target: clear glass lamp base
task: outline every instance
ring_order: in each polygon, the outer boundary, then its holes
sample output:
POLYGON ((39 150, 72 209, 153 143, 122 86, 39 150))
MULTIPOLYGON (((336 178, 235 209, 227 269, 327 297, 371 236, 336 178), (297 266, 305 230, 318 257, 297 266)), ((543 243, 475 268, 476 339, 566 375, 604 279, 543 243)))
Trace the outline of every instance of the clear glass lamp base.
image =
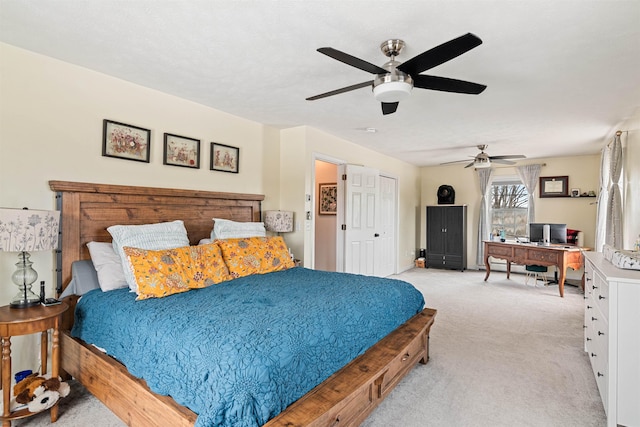
POLYGON ((10 308, 25 308, 40 305, 41 301, 39 296, 34 293, 30 290, 21 290, 15 296, 10 303, 10 308))
POLYGON ((19 291, 10 303, 10 308, 25 308, 35 306, 40 304, 40 297, 31 291, 32 284, 35 282, 38 276, 36 271, 32 267, 32 263, 30 260, 30 254, 27 252, 21 252, 18 257, 19 258, 19 262, 15 264, 17 268, 12 276, 12 280, 20 290, 19 291))

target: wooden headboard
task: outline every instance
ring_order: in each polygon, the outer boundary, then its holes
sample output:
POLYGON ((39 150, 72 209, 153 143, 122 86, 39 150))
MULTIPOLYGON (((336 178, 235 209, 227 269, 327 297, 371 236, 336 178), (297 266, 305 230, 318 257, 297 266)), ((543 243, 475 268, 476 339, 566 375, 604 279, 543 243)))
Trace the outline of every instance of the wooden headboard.
POLYGON ((105 228, 115 224, 132 225, 171 221, 180 219, 184 221, 191 244, 197 244, 201 239, 210 237, 214 217, 246 222, 251 221, 261 221, 261 201, 265 199, 263 195, 203 191, 199 190, 172 189, 59 181, 49 181, 50 189, 56 192, 57 207, 61 212, 61 249, 57 258, 57 290, 59 294, 66 287, 71 279, 71 263, 77 260, 90 259, 86 243, 93 241, 110 242, 111 237, 105 228))

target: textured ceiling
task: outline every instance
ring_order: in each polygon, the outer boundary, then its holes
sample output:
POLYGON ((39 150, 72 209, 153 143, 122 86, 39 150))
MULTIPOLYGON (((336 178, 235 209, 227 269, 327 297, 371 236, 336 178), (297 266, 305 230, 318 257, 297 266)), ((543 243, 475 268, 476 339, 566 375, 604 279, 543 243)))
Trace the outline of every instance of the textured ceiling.
POLYGON ((162 1, 0 0, 0 41, 172 94, 242 117, 279 128, 307 125, 416 165, 431 165, 468 158, 477 153, 476 144, 488 144, 489 155, 523 154, 530 158, 594 153, 640 105, 640 1, 532 0, 457 1, 453 0, 417 1, 162 1), (388 38, 401 38, 406 44, 400 62, 469 31, 480 37, 484 44, 425 73, 487 84, 487 89, 478 96, 414 89, 409 99, 400 103, 397 113, 385 116, 368 88, 308 102, 304 98, 371 79, 371 75, 316 52, 318 47, 329 46, 381 66, 387 59, 378 48, 388 38), (377 128, 377 133, 366 132, 365 128, 377 128))

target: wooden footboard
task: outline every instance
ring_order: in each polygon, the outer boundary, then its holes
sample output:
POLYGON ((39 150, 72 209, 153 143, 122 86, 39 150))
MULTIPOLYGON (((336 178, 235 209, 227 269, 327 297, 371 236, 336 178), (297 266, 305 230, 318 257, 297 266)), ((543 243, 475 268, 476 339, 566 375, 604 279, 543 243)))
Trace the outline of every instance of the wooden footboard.
MULTIPOLYGON (((357 426, 364 420, 417 363, 427 363, 429 356, 428 338, 437 310, 426 308, 308 393, 266 424, 267 427, 319 426, 338 425, 357 426)), ((163 425, 178 426, 193 426, 196 416, 192 411, 178 404, 171 398, 152 393, 144 381, 132 376, 119 362, 63 332, 61 336, 62 369, 75 378, 130 427, 155 425, 162 419, 163 425)))
POLYGON ((290 406, 283 412, 267 423, 264 427, 327 426, 359 426, 367 417, 401 380, 418 362, 426 364, 429 357, 428 341, 430 328, 436 315, 436 310, 426 308, 368 350, 290 406))
POLYGON ((122 364, 91 346, 85 344, 81 341, 71 337, 68 331, 61 333, 61 353, 62 369, 82 384, 115 414, 129 426, 156 426, 161 419, 164 426, 181 427, 194 426, 196 414, 175 402, 172 398, 154 393, 149 389, 144 381, 131 375, 122 364))

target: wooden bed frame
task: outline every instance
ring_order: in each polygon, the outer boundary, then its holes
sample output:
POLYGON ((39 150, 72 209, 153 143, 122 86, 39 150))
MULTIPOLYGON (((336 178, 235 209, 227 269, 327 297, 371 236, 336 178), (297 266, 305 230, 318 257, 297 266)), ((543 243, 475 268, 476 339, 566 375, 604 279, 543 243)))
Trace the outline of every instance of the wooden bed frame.
MULTIPOLYGON (((106 227, 116 224, 141 224, 183 219, 192 244, 197 244, 200 239, 209 237, 214 217, 243 221, 260 221, 262 195, 214 192, 54 181, 49 181, 50 187, 55 192, 58 206, 62 213, 61 250, 58 256, 58 292, 65 288, 71 279, 71 265, 73 261, 90 258, 85 244, 91 241, 111 241, 106 227)), ((417 363, 428 363, 428 335, 437 311, 426 308, 308 393, 266 424, 270 427, 281 426, 311 426, 359 425, 417 363)), ((81 341, 70 336, 76 297, 66 299, 72 308, 65 315, 60 340, 62 369, 81 383, 129 426, 153 426, 161 419, 163 425, 180 426, 194 426, 196 414, 175 402, 172 398, 152 393, 143 380, 132 376, 122 364, 81 341)))

